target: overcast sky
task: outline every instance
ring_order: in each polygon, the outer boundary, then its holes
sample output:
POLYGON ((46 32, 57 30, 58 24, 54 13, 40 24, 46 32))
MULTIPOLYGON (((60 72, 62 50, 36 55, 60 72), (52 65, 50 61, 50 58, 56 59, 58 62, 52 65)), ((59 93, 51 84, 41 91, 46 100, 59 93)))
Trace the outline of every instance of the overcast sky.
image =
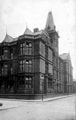
POLYGON ((76 48, 75 50, 76 42, 76 36, 75 38, 76 30, 76 23, 75 25, 76 18, 75 14, 76 9, 75 7, 76 5, 75 0, 0 0, 0 40, 1 42, 4 38, 6 34, 6 32, 13 37, 17 37, 22 34, 23 34, 27 26, 33 31, 34 28, 37 27, 40 29, 44 29, 45 27, 47 16, 48 12, 51 11, 53 15, 55 25, 60 37, 59 40, 59 53, 61 54, 65 52, 70 53, 72 61, 73 69, 74 69, 73 72, 74 78, 76 78, 76 54, 75 56, 76 48))

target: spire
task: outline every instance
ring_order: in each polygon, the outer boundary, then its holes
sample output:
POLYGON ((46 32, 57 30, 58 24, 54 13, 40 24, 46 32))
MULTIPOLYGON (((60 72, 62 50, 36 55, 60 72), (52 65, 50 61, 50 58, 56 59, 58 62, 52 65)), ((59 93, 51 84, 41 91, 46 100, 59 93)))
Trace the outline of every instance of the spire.
POLYGON ((54 22, 52 14, 52 12, 49 12, 48 15, 46 24, 45 29, 54 30, 55 28, 54 22))

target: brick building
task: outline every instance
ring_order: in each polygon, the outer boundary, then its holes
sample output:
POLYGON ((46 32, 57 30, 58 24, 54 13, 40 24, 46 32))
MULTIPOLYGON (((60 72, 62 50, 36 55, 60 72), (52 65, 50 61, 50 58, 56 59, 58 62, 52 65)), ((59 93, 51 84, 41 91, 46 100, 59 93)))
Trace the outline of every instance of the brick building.
MULTIPOLYGON (((65 83, 66 79, 65 74, 66 67, 64 70, 64 67, 67 62, 64 61, 59 55, 58 44, 58 40, 59 36, 55 28, 55 27, 52 14, 53 13, 49 12, 45 28, 46 29, 40 30, 37 28, 35 28, 33 32, 28 28, 26 28, 25 33, 20 36, 16 38, 13 38, 7 34, 6 34, 5 38, 0 44, 0 93, 5 93, 10 94, 8 93, 19 94, 39 94, 43 92, 44 94, 49 93, 59 92, 60 93, 64 93, 65 83)), ((70 73, 68 73, 68 76, 70 76, 69 81, 72 81, 72 75, 71 66, 70 69, 70 73)), ((66 86, 70 86, 72 85, 68 82, 67 82, 66 86)), ((70 87, 67 88, 70 89, 70 87)))
POLYGON ((60 56, 64 62, 64 88, 65 92, 70 93, 73 91, 73 69, 71 61, 70 54, 69 53, 65 53, 61 55, 60 56))

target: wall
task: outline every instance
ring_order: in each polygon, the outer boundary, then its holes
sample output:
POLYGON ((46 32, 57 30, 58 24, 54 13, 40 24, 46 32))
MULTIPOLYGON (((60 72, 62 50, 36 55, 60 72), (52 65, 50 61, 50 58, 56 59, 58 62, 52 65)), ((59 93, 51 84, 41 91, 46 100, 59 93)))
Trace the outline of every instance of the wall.
POLYGON ((53 52, 49 47, 48 49, 48 60, 52 62, 53 60, 53 53, 51 52, 53 52))
POLYGON ((41 54, 44 58, 45 56, 45 45, 41 40, 39 46, 39 50, 40 56, 41 54))
POLYGON ((42 59, 40 59, 40 71, 41 73, 45 73, 45 61, 42 59))

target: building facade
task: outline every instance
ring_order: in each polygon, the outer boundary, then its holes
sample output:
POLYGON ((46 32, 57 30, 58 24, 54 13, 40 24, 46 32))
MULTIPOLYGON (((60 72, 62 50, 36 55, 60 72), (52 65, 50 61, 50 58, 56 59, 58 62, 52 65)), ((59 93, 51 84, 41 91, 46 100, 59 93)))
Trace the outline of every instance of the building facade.
POLYGON ((74 79, 73 82, 73 92, 76 93, 76 79, 74 79))
POLYGON ((64 62, 64 88, 65 92, 69 93, 73 92, 73 70, 71 61, 70 54, 69 53, 65 53, 61 55, 60 56, 64 62))
POLYGON ((40 30, 40 32, 36 27, 32 33, 29 28, 26 28, 25 33, 20 36, 14 39, 6 33, 5 39, 0 43, 0 93, 3 94, 7 93, 7 94, 11 93, 16 94, 40 94, 43 92, 44 94, 51 93, 63 93, 67 91, 70 91, 71 93, 72 77, 72 67, 69 66, 70 62, 69 60, 69 63, 64 60, 59 56, 59 52, 58 41, 59 36, 55 28, 55 27, 52 14, 53 13, 49 12, 47 19, 46 25, 44 30, 40 30), (69 69, 68 67, 69 73, 68 71, 66 76, 65 72, 66 74, 66 64, 68 64, 69 69), (67 77, 66 77, 68 74, 68 80, 67 77), (63 90, 66 88, 66 91, 63 90), (67 80, 67 84, 66 82, 67 80))

